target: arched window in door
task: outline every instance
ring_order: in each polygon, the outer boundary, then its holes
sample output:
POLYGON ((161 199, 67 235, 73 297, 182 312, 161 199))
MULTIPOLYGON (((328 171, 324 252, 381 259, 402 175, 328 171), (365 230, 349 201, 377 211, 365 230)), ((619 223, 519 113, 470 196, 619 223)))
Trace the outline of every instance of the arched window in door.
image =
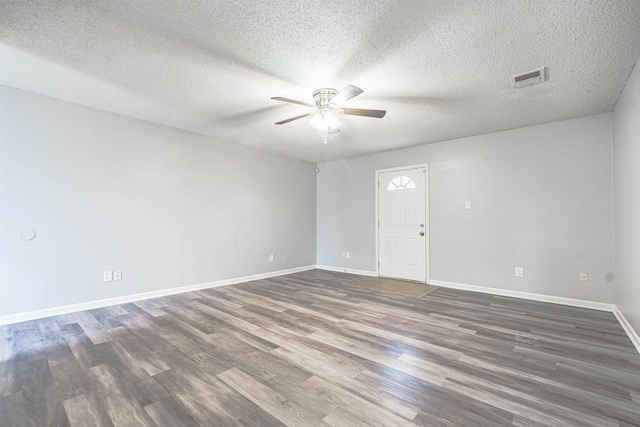
POLYGON ((415 189, 416 187, 415 183, 408 177, 403 175, 404 176, 399 176, 393 179, 389 184, 387 190, 390 191, 409 189, 415 189))

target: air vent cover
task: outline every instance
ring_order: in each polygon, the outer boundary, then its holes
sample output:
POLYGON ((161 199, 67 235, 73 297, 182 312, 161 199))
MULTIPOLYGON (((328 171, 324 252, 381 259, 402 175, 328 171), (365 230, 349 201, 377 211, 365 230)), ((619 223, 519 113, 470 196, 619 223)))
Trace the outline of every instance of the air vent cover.
POLYGON ((510 77, 512 84, 513 88, 521 88, 532 85, 541 83, 547 81, 547 77, 546 66, 538 69, 515 75, 510 77))

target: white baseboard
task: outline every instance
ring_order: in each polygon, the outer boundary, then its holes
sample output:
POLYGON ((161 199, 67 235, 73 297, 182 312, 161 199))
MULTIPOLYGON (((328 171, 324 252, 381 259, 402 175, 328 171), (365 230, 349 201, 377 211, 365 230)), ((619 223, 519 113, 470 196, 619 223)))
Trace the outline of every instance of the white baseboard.
POLYGON ((217 287, 280 276, 308 270, 315 269, 316 264, 288 269, 222 280, 173 288, 116 297, 86 302, 15 314, 0 316, 0 325, 15 323, 58 315, 115 305, 187 292, 217 287))
POLYGON ((617 306, 614 306, 613 314, 614 314, 623 328, 633 344, 638 352, 640 354, 640 337, 617 306))
POLYGON ((615 305, 585 300, 576 299, 524 292, 507 290, 474 285, 463 284, 437 280, 429 280, 429 284, 450 288, 477 292, 495 295, 518 298, 536 301, 552 303, 571 306, 598 310, 602 311, 613 312, 615 305))
POLYGON ((377 272, 373 271, 361 270, 353 269, 342 267, 338 267, 323 265, 316 265, 316 268, 319 269, 337 272, 347 273, 352 274, 366 276, 377 276, 377 272))

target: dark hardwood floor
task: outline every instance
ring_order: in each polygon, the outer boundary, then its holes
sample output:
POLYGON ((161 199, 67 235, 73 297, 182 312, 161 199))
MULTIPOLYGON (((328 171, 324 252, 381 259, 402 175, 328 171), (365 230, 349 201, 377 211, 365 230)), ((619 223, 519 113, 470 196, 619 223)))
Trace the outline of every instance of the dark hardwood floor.
POLYGON ((611 313, 440 288, 419 299, 347 284, 358 276, 314 270, 270 279, 103 308, 0 327, 0 426, 320 426, 621 426, 640 425, 640 356, 611 313))

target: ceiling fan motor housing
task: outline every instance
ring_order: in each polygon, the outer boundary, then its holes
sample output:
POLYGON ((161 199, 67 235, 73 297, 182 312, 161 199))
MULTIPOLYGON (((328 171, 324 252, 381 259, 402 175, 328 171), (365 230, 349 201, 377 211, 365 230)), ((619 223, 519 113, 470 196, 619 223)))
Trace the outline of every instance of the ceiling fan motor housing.
POLYGON ((315 103, 318 108, 325 108, 330 107, 330 101, 337 95, 338 91, 334 89, 330 88, 321 88, 313 92, 313 96, 315 103))

